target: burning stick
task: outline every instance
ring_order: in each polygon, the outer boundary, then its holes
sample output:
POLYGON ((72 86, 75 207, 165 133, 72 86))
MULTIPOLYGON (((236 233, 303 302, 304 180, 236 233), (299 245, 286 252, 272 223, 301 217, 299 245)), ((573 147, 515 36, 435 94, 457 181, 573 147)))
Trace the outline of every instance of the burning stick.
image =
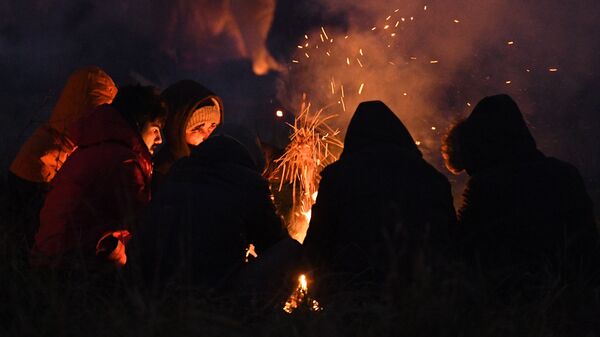
POLYGON ((327 125, 327 121, 337 116, 334 115, 323 117, 324 109, 321 109, 314 114, 310 114, 310 103, 306 103, 304 96, 300 113, 295 120, 294 125, 291 125, 293 132, 290 138, 290 143, 282 157, 276 160, 277 165, 274 175, 280 177, 279 191, 281 191, 284 182, 292 184, 292 215, 287 227, 291 237, 302 243, 309 224, 312 206, 316 199, 321 169, 338 159, 331 151, 330 146, 342 149, 344 144, 335 137, 339 134, 339 130, 335 130, 327 125))
POLYGON ((305 303, 310 311, 319 311, 324 310, 317 301, 308 297, 308 286, 306 276, 303 274, 301 274, 298 279, 299 284, 295 291, 290 295, 283 308, 285 312, 290 314, 301 305, 305 303))

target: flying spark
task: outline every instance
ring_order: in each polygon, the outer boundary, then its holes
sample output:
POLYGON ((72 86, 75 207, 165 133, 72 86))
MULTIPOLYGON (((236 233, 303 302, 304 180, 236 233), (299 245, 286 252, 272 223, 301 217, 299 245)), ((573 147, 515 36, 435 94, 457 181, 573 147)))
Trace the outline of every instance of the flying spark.
POLYGON ((361 83, 360 87, 359 88, 358 93, 359 95, 362 94, 363 89, 364 87, 364 83, 361 83))

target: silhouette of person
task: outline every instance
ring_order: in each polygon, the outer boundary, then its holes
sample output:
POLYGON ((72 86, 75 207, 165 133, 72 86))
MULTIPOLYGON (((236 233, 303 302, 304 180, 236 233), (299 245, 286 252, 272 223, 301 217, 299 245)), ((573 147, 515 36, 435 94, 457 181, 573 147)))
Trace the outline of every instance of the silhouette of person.
POLYGON ((456 221, 450 186, 448 179, 425 161, 410 134, 398 117, 380 100, 360 103, 350 122, 345 138, 344 148, 339 160, 323 169, 317 199, 312 211, 312 216, 304 245, 307 256, 312 266, 316 268, 316 278, 326 284, 330 281, 338 287, 348 285, 352 288, 363 287, 381 290, 385 286, 397 287, 401 284, 411 283, 429 271, 446 247, 450 228, 456 221))
POLYGON ((592 203, 579 172, 572 165, 545 155, 538 150, 535 142, 516 103, 507 95, 497 95, 483 98, 475 107, 469 116, 450 129, 443 142, 442 151, 448 168, 455 174, 465 170, 470 177, 464 193, 464 202, 458 213, 457 243, 469 270, 498 286, 533 285, 544 277, 552 279, 549 275, 562 275, 562 280, 571 280, 574 276, 585 277, 582 273, 591 267, 590 262, 595 259, 598 236, 593 215, 592 203))

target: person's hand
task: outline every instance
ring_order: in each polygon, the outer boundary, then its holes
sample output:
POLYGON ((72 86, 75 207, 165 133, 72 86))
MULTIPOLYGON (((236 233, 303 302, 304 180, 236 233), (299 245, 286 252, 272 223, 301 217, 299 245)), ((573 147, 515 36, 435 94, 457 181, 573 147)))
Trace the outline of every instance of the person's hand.
POLYGON ((96 246, 96 255, 101 258, 114 263, 116 267, 121 267, 125 265, 127 261, 125 245, 132 235, 126 230, 121 230, 107 233, 101 237, 96 246))

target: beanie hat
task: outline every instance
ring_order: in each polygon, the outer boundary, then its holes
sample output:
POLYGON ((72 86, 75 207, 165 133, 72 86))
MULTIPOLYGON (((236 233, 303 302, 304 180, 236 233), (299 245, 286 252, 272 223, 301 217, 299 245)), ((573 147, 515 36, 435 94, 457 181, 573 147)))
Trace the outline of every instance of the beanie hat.
POLYGON ((195 110, 189 118, 185 129, 189 130, 203 123, 215 121, 220 125, 221 119, 221 114, 218 102, 213 98, 211 98, 212 105, 203 106, 195 110))

